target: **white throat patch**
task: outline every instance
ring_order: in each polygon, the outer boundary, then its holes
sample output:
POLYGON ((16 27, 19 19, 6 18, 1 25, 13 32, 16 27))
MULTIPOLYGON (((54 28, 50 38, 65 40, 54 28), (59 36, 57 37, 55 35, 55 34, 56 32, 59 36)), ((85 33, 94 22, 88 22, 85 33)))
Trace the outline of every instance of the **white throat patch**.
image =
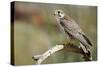
POLYGON ((63 18, 64 16, 64 14, 60 14, 60 18, 63 18))

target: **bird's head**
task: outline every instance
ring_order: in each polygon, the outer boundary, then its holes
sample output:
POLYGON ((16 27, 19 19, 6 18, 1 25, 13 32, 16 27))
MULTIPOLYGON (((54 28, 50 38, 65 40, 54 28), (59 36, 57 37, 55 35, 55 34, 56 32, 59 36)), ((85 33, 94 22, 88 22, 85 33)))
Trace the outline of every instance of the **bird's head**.
POLYGON ((59 18, 63 18, 64 16, 64 12, 61 10, 55 10, 54 15, 55 16, 59 18))

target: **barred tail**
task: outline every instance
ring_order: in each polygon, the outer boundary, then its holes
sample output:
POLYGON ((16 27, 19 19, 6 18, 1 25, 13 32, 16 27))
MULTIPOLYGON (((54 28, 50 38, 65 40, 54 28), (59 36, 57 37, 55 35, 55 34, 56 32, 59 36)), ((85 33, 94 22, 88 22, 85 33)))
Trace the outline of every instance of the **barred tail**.
POLYGON ((89 49, 84 45, 81 43, 80 42, 80 46, 84 52, 84 54, 89 58, 87 59, 92 60, 92 58, 91 54, 90 49, 89 49))
POLYGON ((84 38, 91 47, 92 45, 92 44, 87 37, 83 34, 82 34, 84 38))

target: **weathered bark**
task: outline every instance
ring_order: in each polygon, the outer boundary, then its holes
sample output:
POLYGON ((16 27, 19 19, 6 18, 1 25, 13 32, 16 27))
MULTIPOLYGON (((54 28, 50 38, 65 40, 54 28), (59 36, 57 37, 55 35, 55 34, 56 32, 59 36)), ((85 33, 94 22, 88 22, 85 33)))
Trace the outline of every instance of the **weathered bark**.
POLYGON ((38 62, 35 64, 40 64, 47 58, 52 54, 61 50, 66 50, 66 52, 72 52, 83 55, 83 59, 86 61, 91 61, 89 56, 85 53, 84 53, 82 49, 77 46, 73 45, 75 44, 68 43, 68 44, 57 45, 51 48, 42 54, 40 55, 36 55, 32 57, 32 58, 38 62))

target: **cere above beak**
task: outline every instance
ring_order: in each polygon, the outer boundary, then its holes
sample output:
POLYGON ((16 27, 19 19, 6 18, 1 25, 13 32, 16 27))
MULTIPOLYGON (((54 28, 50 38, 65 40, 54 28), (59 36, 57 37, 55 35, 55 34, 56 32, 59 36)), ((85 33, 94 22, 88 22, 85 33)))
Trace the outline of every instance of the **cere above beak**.
POLYGON ((56 14, 52 14, 55 16, 56 16, 56 14))

